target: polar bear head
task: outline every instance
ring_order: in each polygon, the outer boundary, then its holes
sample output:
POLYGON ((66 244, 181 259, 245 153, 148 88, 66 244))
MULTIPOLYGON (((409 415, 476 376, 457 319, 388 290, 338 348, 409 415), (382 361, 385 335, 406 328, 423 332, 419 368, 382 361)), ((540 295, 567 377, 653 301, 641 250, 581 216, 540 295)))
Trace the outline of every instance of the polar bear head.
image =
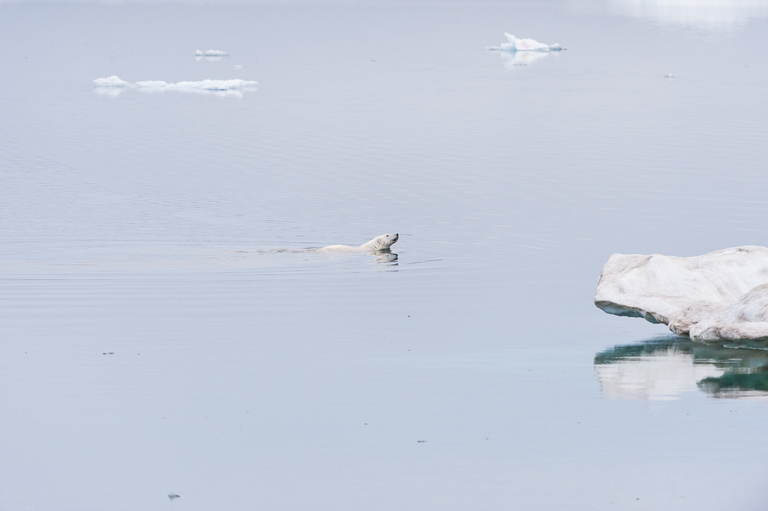
POLYGON ((366 243, 361 247, 370 250, 376 251, 389 250, 392 245, 399 239, 399 235, 396 233, 392 234, 387 234, 381 235, 366 243))

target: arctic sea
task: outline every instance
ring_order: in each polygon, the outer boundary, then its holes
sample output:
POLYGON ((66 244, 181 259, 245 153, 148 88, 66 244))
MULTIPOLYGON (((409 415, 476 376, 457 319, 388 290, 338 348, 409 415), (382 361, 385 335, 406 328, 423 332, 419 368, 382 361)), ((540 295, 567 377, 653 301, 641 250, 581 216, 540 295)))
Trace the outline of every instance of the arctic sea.
POLYGON ((600 268, 613 252, 693 256, 737 245, 768 245, 768 58, 768 2, 659 0, 371 2, 162 3, 0 2, 0 367, 0 507, 3 511, 268 510, 400 511, 527 510, 763 510, 768 504, 768 445, 761 440, 768 417, 768 353, 765 346, 696 345, 640 319, 608 316, 592 304, 600 268), (362 254, 318 254, 311 249, 333 244, 359 245, 379 234, 400 233, 391 258, 362 254), (566 49, 548 54, 488 51, 507 41, 504 32, 566 49), (112 75, 130 83, 163 81, 174 87, 94 87, 94 80, 112 75), (243 86, 218 91, 178 83, 241 79, 243 86), (228 55, 195 56, 213 49, 228 55))

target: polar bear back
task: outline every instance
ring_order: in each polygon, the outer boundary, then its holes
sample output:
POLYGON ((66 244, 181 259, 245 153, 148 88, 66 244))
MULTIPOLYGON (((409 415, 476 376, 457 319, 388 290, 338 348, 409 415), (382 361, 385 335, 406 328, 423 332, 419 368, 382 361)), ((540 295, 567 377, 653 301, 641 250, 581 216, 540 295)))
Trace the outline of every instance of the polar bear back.
POLYGON ((368 251, 362 247, 357 247, 342 245, 331 245, 318 249, 318 252, 325 253, 335 253, 358 252, 363 252, 368 251))
POLYGON ((343 245, 333 245, 324 247, 319 249, 318 252, 325 253, 363 252, 376 252, 389 250, 394 243, 396 243, 399 238, 399 234, 395 233, 381 235, 360 246, 355 247, 343 245))

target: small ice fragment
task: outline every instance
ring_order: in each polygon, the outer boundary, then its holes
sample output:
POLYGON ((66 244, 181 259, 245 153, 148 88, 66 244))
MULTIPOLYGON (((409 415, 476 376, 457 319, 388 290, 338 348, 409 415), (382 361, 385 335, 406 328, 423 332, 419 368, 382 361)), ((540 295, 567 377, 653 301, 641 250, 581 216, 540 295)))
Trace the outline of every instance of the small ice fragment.
POLYGON ((242 69, 246 66, 242 65, 234 65, 234 68, 237 69, 242 69))
POLYGON ((536 41, 532 39, 520 39, 509 33, 504 33, 508 40, 508 42, 500 44, 500 50, 512 52, 521 51, 549 52, 554 51, 561 51, 564 49, 558 44, 548 45, 536 41))
POLYGON ((213 49, 203 52, 198 49, 195 54, 196 56, 201 57, 219 57, 228 56, 229 54, 228 52, 219 50, 213 50, 213 49))
POLYGON ((674 78, 674 75, 670 74, 666 75, 664 75, 664 78, 674 78))
POLYGON ((93 81, 95 87, 125 87, 130 85, 130 83, 124 81, 115 75, 105 78, 99 78, 93 81))
POLYGON ((169 493, 171 494, 168 494, 169 499, 172 500, 177 499, 175 498, 180 498, 180 495, 173 493, 169 493))

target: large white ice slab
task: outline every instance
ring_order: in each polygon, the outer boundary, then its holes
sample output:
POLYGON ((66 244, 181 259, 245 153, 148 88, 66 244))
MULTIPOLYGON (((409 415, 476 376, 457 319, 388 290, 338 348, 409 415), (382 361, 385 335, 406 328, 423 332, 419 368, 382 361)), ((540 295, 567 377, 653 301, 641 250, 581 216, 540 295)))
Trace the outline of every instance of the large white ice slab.
POLYGON ((672 332, 702 341, 725 340, 768 339, 768 248, 756 246, 743 246, 713 252, 705 255, 687 258, 661 255, 633 255, 613 254, 602 269, 595 296, 595 304, 606 312, 617 315, 641 317, 653 323, 667 324, 672 332))

